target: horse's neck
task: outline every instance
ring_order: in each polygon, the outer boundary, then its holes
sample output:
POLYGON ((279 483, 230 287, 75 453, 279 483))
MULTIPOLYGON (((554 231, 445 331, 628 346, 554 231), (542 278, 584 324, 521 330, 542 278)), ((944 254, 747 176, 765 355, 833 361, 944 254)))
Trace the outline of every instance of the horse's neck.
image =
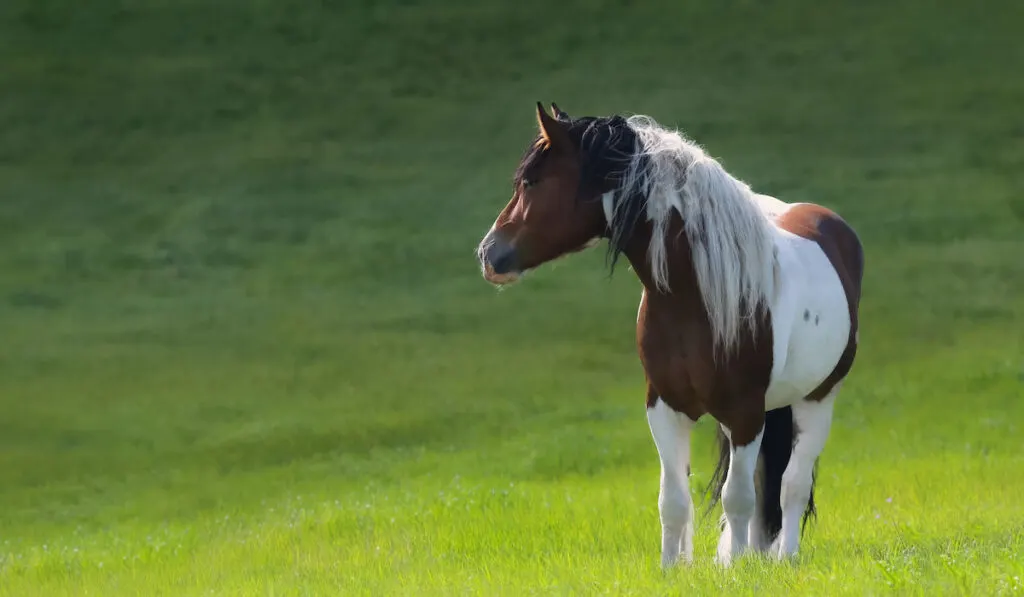
POLYGON ((655 284, 649 252, 652 230, 651 225, 645 222, 639 226, 628 243, 624 252, 638 278, 651 295, 661 295, 666 294, 688 303, 693 302, 695 307, 703 308, 692 262, 692 256, 688 240, 681 227, 681 222, 676 221, 670 224, 666 236, 666 244, 669 291, 667 293, 655 284))

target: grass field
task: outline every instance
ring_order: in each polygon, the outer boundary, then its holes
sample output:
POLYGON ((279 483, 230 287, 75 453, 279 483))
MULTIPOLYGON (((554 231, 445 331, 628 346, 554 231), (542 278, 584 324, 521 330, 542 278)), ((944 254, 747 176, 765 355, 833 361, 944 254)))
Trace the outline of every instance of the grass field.
MULTIPOLYGON (((653 2, 628 10, 611 1, 498 3, 343 0, 4 0, 0 13, 0 595, 401 595, 472 594, 747 595, 1024 595, 1024 77, 1024 4, 870 0, 833 6, 809 2, 653 2), (639 285, 626 268, 608 278, 600 250, 546 267, 520 286, 497 293, 480 279, 472 249, 509 196, 512 168, 533 133, 533 105, 552 100, 574 115, 641 112, 683 129, 755 188, 788 201, 816 201, 839 210, 861 233, 867 252, 860 355, 841 397, 818 479, 819 521, 808 530, 799 560, 779 566, 750 557, 726 572, 711 565, 715 513, 697 527, 695 565, 663 573, 659 570, 658 460, 644 417, 643 379, 632 336, 639 285)), ((713 421, 701 421, 694 443, 693 486, 702 488, 711 474, 713 421)))

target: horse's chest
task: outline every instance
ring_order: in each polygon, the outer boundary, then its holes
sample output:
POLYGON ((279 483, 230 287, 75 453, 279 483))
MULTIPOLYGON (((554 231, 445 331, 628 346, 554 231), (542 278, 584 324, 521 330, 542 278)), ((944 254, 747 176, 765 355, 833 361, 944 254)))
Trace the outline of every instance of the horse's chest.
POLYGON ((766 409, 773 409, 791 404, 809 395, 835 368, 848 341, 851 325, 847 301, 840 279, 826 256, 815 242, 793 236, 781 239, 779 248, 780 264, 778 293, 772 308, 773 360, 772 373, 766 395, 766 409))
POLYGON ((771 336, 766 329, 759 335, 760 341, 751 341, 740 346, 741 354, 729 360, 728 366, 715 362, 712 349, 712 334, 708 322, 693 305, 686 306, 662 304, 649 308, 646 291, 638 314, 639 353, 649 382, 659 397, 672 408, 695 420, 707 412, 724 422, 733 414, 744 411, 743 402, 763 393, 769 382, 771 370, 771 336))

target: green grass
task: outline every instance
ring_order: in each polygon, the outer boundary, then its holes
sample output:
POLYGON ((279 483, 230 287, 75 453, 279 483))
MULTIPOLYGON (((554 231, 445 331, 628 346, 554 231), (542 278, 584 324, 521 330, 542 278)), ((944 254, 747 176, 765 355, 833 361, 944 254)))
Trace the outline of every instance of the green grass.
MULTIPOLYGON (((835 6, 806 2, 655 3, 627 10, 609 1, 511 4, 305 1, 10 0, 0 5, 0 562, 0 595, 787 594, 1024 594, 1024 258, 1023 5, 872 1, 835 6), (498 293, 480 280, 472 250, 509 195, 510 172, 533 131, 533 101, 554 101, 574 115, 641 111, 685 130, 754 187, 789 201, 816 201, 838 209, 861 233, 867 253, 860 356, 841 397, 819 475, 819 520, 807 533, 798 561, 781 565, 748 558, 726 572, 711 565, 714 515, 697 526, 696 564, 664 574, 658 569, 657 457, 644 420, 642 375, 632 339, 639 285, 625 268, 608 279, 598 250, 546 267, 521 286, 498 293)), ((693 485, 702 488, 712 471, 712 421, 702 421, 694 442, 693 485)))

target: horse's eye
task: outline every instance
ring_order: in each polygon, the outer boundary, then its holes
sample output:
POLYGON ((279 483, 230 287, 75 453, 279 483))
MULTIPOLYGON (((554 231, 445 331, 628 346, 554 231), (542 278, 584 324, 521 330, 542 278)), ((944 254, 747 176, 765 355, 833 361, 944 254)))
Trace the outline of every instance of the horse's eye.
POLYGON ((526 179, 524 178, 522 182, 524 190, 525 189, 532 187, 535 183, 536 182, 532 179, 526 179))

